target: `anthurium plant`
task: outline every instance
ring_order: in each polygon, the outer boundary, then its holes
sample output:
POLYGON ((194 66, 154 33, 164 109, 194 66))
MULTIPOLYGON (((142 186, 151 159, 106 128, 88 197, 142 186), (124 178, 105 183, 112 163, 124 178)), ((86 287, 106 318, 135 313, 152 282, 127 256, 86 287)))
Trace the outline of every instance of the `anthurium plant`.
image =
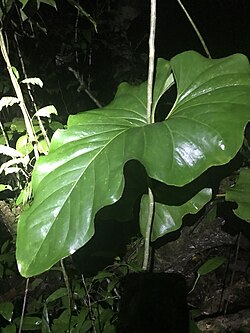
MULTIPOLYGON (((20 273, 27 278, 47 270, 60 260, 68 256, 87 243, 95 233, 94 224, 95 215, 104 207, 112 205, 122 198, 125 184, 124 169, 127 162, 134 160, 139 161, 146 171, 146 188, 151 187, 151 183, 155 181, 159 184, 181 187, 192 182, 211 167, 225 164, 233 158, 242 146, 245 128, 250 118, 250 68, 248 60, 244 55, 237 54, 221 59, 208 59, 193 51, 188 51, 174 57, 169 61, 159 58, 157 62, 153 94, 152 121, 148 124, 146 107, 147 101, 147 81, 135 87, 123 82, 120 86, 113 101, 105 107, 69 116, 67 128, 57 130, 52 139, 48 155, 39 157, 33 170, 32 179, 33 201, 22 214, 18 223, 16 256, 20 273), (160 98, 176 83, 177 96, 174 105, 163 121, 155 122, 160 98)), ((155 195, 154 214, 151 236, 152 241, 180 227, 184 215, 198 212, 205 204, 211 200, 212 192, 211 188, 202 188, 177 206, 169 205, 159 195, 155 195)), ((140 226, 142 235, 145 235, 148 196, 145 192, 141 199, 140 226)), ((136 198, 131 192, 131 198, 136 198)))

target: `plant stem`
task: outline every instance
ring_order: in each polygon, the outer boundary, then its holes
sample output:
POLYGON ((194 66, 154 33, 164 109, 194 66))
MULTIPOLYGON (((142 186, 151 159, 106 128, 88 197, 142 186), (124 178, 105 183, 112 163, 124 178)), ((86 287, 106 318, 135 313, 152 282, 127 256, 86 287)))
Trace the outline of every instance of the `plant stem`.
POLYGON ((68 276, 64 265, 63 258, 62 260, 61 258, 60 263, 62 270, 64 280, 67 291, 68 301, 68 311, 71 318, 71 310, 73 301, 73 297, 69 281, 68 276))
POLYGON ((87 287, 86 283, 85 278, 82 273, 82 275, 81 275, 84 288, 86 295, 86 304, 89 310, 89 317, 92 323, 92 327, 93 333, 98 333, 96 332, 95 323, 95 318, 92 307, 92 303, 88 288, 87 287))
POLYGON ((4 137, 5 142, 6 146, 9 146, 9 143, 7 135, 1 121, 0 122, 0 130, 1 130, 4 137))
POLYGON ((8 72, 13 86, 17 97, 19 101, 19 106, 22 112, 27 132, 29 139, 29 141, 33 143, 34 147, 34 152, 36 159, 39 157, 39 153, 38 153, 36 136, 35 136, 33 127, 32 122, 25 104, 22 92, 16 77, 13 72, 9 57, 7 51, 2 31, 2 29, 0 29, 0 46, 3 57, 6 63, 8 72))
MULTIPOLYGON (((16 33, 15 32, 14 37, 16 43, 18 54, 22 69, 25 80, 26 79, 28 78, 24 63, 22 55, 20 50, 18 38, 16 33)), ((36 115, 39 125, 40 128, 44 138, 47 144, 48 149, 50 145, 50 141, 45 128, 41 119, 38 115, 36 115)), ((37 107, 33 96, 31 87, 30 83, 27 83, 28 93, 32 104, 34 109, 35 113, 37 113, 37 107)))
POLYGON ((198 29, 193 20, 186 9, 181 1, 182 0, 177 0, 177 1, 181 7, 188 19, 195 31, 208 57, 209 58, 211 59, 211 55, 205 42, 201 34, 198 29))
POLYGON ((149 125, 153 122, 152 117, 152 112, 153 92, 154 69, 155 53, 155 41, 156 21, 156 0, 151 0, 150 24, 149 48, 149 60, 148 75, 147 96, 147 121, 149 125))
POLYGON ((21 333, 22 331, 22 327, 25 313, 25 309, 27 300, 27 297, 29 285, 29 279, 30 278, 26 279, 26 282, 24 295, 22 308, 22 312, 21 315, 19 328, 18 333, 21 333))
MULTIPOLYGON (((149 48, 149 61, 148 74, 147 97, 147 122, 150 126, 154 121, 152 114, 153 93, 154 75, 155 50, 155 42, 156 20, 156 0, 151 0, 150 21, 150 25, 149 48)), ((151 232, 153 220, 154 208, 154 198, 153 193, 150 187, 148 185, 148 200, 149 198, 148 207, 148 216, 146 229, 144 249, 144 256, 142 270, 148 270, 150 259, 150 246, 151 232)))
POLYGON ((154 210, 154 199, 152 191, 149 186, 148 188, 148 195, 149 199, 148 206, 148 217, 146 230, 145 239, 143 264, 142 269, 146 271, 149 267, 150 257, 150 243, 152 226, 154 210))

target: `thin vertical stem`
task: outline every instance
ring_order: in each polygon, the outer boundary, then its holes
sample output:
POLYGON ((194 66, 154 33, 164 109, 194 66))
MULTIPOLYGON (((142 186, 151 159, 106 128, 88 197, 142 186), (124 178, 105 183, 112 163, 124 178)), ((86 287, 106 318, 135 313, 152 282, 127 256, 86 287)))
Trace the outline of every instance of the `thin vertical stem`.
MULTIPOLYGON (((149 48, 149 61, 148 74, 147 97, 147 123, 151 125, 154 121, 152 116, 153 112, 152 111, 153 96, 154 74, 155 52, 155 43, 156 21, 156 0, 151 0, 150 19, 150 25, 149 48)), ((142 269, 147 270, 149 266, 150 258, 150 246, 151 232, 153 220, 154 208, 154 198, 153 193, 150 187, 148 185, 148 214, 146 230, 145 238, 144 251, 144 256, 142 269)))
POLYGON ((27 297, 29 285, 29 279, 30 278, 26 279, 25 291, 23 300, 22 311, 21 315, 19 328, 18 333, 21 333, 22 332, 22 328, 25 312, 26 305, 27 301, 27 297))
POLYGON ((155 42, 156 22, 156 0, 151 0, 150 22, 150 26, 149 47, 149 60, 148 75, 147 96, 147 120, 148 124, 152 124, 152 111, 153 91, 154 70, 155 54, 155 42))
POLYGON ((148 270, 149 266, 150 258, 150 243, 152 226, 154 211, 154 197, 151 189, 148 186, 148 199, 149 197, 148 206, 148 215, 146 231, 145 238, 143 265, 142 268, 144 271, 148 270))
POLYGON ((29 140, 34 146, 34 152, 36 159, 40 156, 39 155, 37 147, 37 142, 33 127, 32 122, 25 104, 22 92, 16 77, 13 72, 12 68, 8 54, 5 43, 2 31, 2 29, 0 29, 0 44, 1 52, 5 61, 10 78, 15 91, 17 97, 19 101, 19 106, 22 112, 29 140))
MULTIPOLYGON (((25 67, 22 55, 20 50, 18 38, 16 33, 15 32, 14 37, 16 43, 18 54, 22 69, 25 80, 26 79, 28 78, 25 67)), ((38 121, 40 129, 47 144, 48 149, 50 145, 50 141, 45 128, 40 117, 36 114, 36 117, 38 121)), ((31 87, 30 83, 27 83, 28 93, 32 104, 34 109, 35 113, 37 113, 37 107, 33 96, 31 87)))
POLYGON ((62 260, 61 258, 60 263, 62 270, 64 280, 67 291, 68 301, 68 306, 69 314, 71 317, 71 311, 73 299, 73 297, 69 281, 68 276, 64 265, 63 258, 62 260))

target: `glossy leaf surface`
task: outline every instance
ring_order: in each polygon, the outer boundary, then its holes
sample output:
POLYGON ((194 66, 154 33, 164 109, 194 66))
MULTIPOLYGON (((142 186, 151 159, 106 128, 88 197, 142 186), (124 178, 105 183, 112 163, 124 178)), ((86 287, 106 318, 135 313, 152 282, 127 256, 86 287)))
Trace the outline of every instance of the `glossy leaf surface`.
POLYGON ((13 315, 14 307, 13 303, 9 302, 4 302, 6 303, 0 303, 0 313, 6 320, 10 322, 11 320, 13 315))
POLYGON ((234 187, 227 190, 226 193, 226 200, 229 201, 234 201, 238 204, 238 208, 234 210, 234 213, 240 218, 248 222, 250 222, 250 169, 241 169, 240 172, 239 177, 234 187))
POLYGON ((162 122, 148 125, 146 119, 146 83, 136 86, 131 86, 125 83, 121 84, 114 100, 104 108, 70 116, 68 122, 68 129, 57 131, 52 140, 49 154, 38 159, 34 170, 32 180, 34 196, 33 205, 22 214, 18 225, 17 244, 17 260, 19 269, 22 275, 27 276, 38 274, 49 268, 59 260, 73 253, 87 242, 94 234, 94 216, 101 208, 115 202, 121 197, 124 186, 123 168, 126 162, 132 159, 138 160, 145 168, 150 177, 167 184, 181 186, 190 182, 211 166, 227 163, 236 153, 242 144, 245 125, 250 118, 249 106, 250 102, 250 67, 246 57, 239 55, 217 60, 209 60, 192 51, 175 56, 170 62, 158 59, 153 106, 155 111, 159 99, 172 84, 173 80, 171 68, 174 74, 177 85, 177 100, 166 120, 162 122))
MULTIPOLYGON (((157 238, 161 237, 170 232, 177 230, 181 227, 183 217, 188 214, 196 214, 205 204, 211 200, 212 194, 212 189, 206 188, 199 192, 192 198, 182 205, 178 206, 170 206, 156 202, 155 205, 155 210, 153 223, 152 228, 151 237, 151 241, 155 241, 157 238)), ((148 195, 144 195, 141 200, 140 219, 140 227, 142 235, 145 237, 146 229, 147 225, 148 207, 148 195)))

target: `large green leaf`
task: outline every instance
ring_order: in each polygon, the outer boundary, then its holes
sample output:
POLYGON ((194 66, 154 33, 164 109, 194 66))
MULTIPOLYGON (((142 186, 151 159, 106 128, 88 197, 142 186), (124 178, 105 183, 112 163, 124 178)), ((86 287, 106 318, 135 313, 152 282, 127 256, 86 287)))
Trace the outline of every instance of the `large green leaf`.
POLYGON ((250 169, 241 169, 240 172, 239 177, 237 181, 235 186, 231 188, 226 191, 226 200, 229 201, 234 201, 238 204, 238 208, 234 210, 234 213, 240 218, 248 222, 250 222, 250 169))
MULTIPOLYGON (((183 217, 188 214, 196 214, 207 202, 211 200, 212 194, 212 190, 208 188, 205 188, 198 193, 192 198, 183 204, 179 206, 171 206, 156 202, 153 222, 151 236, 151 241, 155 241, 157 238, 161 237, 170 232, 177 230, 181 227, 183 217)), ((143 195, 141 202, 140 219, 140 227, 142 235, 145 237, 147 226, 147 220, 149 204, 148 201, 148 195, 143 195)))
POLYGON ((236 153, 242 144, 245 125, 250 120, 250 68, 247 58, 242 55, 234 55, 223 59, 215 60, 207 59, 191 51, 176 56, 169 62, 162 59, 158 59, 153 105, 155 109, 160 98, 173 82, 171 68, 177 82, 177 100, 166 120, 160 123, 148 125, 146 119, 146 83, 136 86, 131 86, 125 83, 121 84, 114 100, 104 108, 70 116, 68 122, 68 129, 56 131, 48 155, 39 158, 34 169, 32 180, 34 200, 30 208, 23 213, 18 224, 17 245, 17 261, 22 276, 30 276, 40 273, 49 268, 59 260, 73 253, 87 242, 94 234, 94 216, 101 208, 115 202, 121 197, 124 186, 123 166, 128 160, 135 159, 142 163, 150 177, 167 184, 181 186, 190 182, 211 166, 227 163, 236 153))

